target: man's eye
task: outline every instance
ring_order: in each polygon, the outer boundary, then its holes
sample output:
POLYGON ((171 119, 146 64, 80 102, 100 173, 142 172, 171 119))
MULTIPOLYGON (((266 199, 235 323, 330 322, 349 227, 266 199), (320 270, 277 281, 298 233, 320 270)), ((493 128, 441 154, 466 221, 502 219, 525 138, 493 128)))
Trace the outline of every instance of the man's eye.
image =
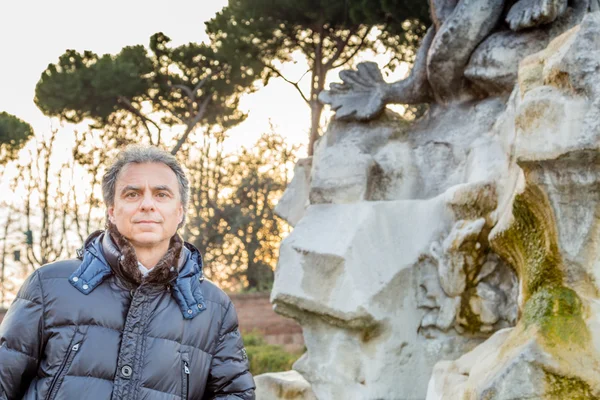
POLYGON ((135 192, 130 192, 126 194, 125 197, 132 198, 137 197, 137 193, 135 192))
POLYGON ((168 194, 164 192, 160 192, 156 195, 161 198, 165 198, 168 197, 168 194))

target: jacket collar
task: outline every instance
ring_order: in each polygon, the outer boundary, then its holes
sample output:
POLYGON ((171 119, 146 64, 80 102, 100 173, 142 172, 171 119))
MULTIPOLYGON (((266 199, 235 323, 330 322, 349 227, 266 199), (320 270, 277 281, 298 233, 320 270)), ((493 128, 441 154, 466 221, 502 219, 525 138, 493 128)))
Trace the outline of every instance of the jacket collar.
MULTIPOLYGON (((82 261, 79 267, 69 278, 70 283, 83 294, 88 295, 108 277, 113 274, 123 283, 132 287, 143 285, 151 285, 165 288, 172 287, 171 294, 178 304, 185 319, 191 319, 206 309, 205 303, 201 288, 202 283, 204 279, 202 269, 202 258, 198 250, 191 244, 182 242, 177 259, 177 268, 168 269, 169 273, 154 275, 163 279, 154 280, 143 278, 137 283, 132 276, 123 266, 126 257, 115 242, 112 236, 105 231, 96 231, 86 240, 83 250, 77 251, 82 261)), ((135 266, 137 271, 137 259, 135 259, 135 266)))

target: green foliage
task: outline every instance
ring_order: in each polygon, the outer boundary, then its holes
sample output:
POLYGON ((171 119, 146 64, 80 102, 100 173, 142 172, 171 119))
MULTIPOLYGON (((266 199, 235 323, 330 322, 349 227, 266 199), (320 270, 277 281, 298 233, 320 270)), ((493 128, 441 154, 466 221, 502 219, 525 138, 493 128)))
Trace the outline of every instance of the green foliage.
POLYGON ((278 76, 292 84, 311 108, 311 127, 308 154, 312 154, 313 144, 318 137, 323 106, 317 101, 317 96, 325 87, 326 76, 330 70, 349 64, 361 50, 375 49, 380 43, 398 53, 397 60, 413 60, 414 50, 424 33, 429 17, 427 4, 422 0, 334 0, 330 1, 310 0, 230 0, 228 5, 210 21, 206 23, 207 31, 217 52, 233 66, 232 74, 246 78, 250 75, 266 84, 271 77, 278 76), (279 68, 279 64, 291 61, 293 54, 298 51, 305 56, 309 66, 310 78, 310 93, 303 93, 298 83, 284 77, 279 68), (375 38, 369 34, 376 25, 385 32, 375 38))
POLYGON ((22 148, 29 138, 33 136, 33 129, 29 124, 14 116, 5 112, 0 112, 0 165, 16 158, 18 151, 22 148))
POLYGON ((274 210, 286 187, 288 170, 295 160, 295 149, 287 147, 282 136, 272 133, 263 135, 252 149, 243 149, 229 164, 230 176, 235 177, 232 181, 234 191, 225 199, 224 210, 228 227, 228 234, 238 238, 233 244, 235 250, 231 252, 229 263, 234 265, 247 264, 246 268, 243 272, 248 288, 263 291, 270 291, 273 280, 273 271, 278 255, 278 246, 287 227, 276 216, 274 210))
POLYGON ((306 55, 313 73, 321 73, 323 68, 328 70, 346 64, 360 50, 374 47, 378 40, 398 52, 402 46, 415 47, 416 42, 425 32, 425 26, 430 23, 428 3, 422 0, 336 0, 330 1, 308 0, 230 0, 229 5, 207 24, 207 30, 218 51, 224 53, 232 64, 252 62, 255 73, 262 71, 261 76, 267 79, 275 73, 271 68, 273 60, 285 62, 290 60, 293 52, 299 50, 306 55), (385 33, 374 41, 365 35, 376 25, 385 33))
POLYGON ((271 345, 267 344, 261 334, 256 332, 242 335, 247 354, 251 373, 255 376, 261 374, 269 372, 278 372, 291 370, 293 364, 303 353, 295 353, 287 352, 282 346, 271 345))
POLYGON ((381 30, 378 40, 385 48, 393 50, 393 57, 386 66, 393 70, 403 62, 413 62, 422 37, 425 35, 427 26, 431 25, 428 1, 416 0, 381 0, 373 2, 372 0, 360 0, 352 10, 352 16, 354 20, 379 26, 381 30))
POLYGON ((226 130, 244 120, 245 115, 238 110, 239 96, 252 89, 253 77, 232 74, 232 68, 225 59, 206 44, 189 43, 178 47, 170 47, 170 39, 164 33, 157 33, 151 37, 148 49, 141 45, 124 47, 118 54, 105 54, 100 56, 90 51, 80 52, 68 49, 55 64, 50 64, 42 74, 36 87, 35 102, 46 115, 58 117, 69 122, 78 123, 87 119, 92 121, 92 127, 104 130, 109 139, 113 139, 121 145, 129 141, 140 141, 140 133, 145 131, 151 144, 161 145, 161 126, 183 125, 186 131, 176 140, 172 152, 176 153, 186 141, 195 127, 217 125, 226 130))
POLYGON ((186 159, 192 188, 190 213, 187 226, 186 239, 204 251, 208 277, 219 281, 228 280, 247 290, 260 291, 270 290, 280 242, 288 228, 284 221, 277 218, 274 212, 275 205, 285 189, 289 173, 296 159, 295 153, 297 149, 288 146, 279 134, 266 134, 251 148, 244 148, 235 154, 226 156, 222 153, 222 136, 206 137, 200 149, 201 154, 195 155, 195 151, 185 152, 180 155, 186 159))
POLYGON ((351 4, 350 13, 352 20, 384 26, 384 30, 396 34, 402 34, 407 30, 406 22, 418 20, 422 25, 430 24, 430 19, 429 6, 427 1, 417 0, 381 0, 377 1, 369 0, 357 0, 348 2, 351 4))
POLYGON ((202 103, 207 100, 212 100, 208 111, 198 122, 202 125, 218 125, 225 129, 235 125, 242 121, 246 117, 237 110, 240 95, 251 88, 250 81, 240 76, 232 80, 231 67, 226 59, 215 53, 213 49, 205 44, 190 43, 172 48, 168 46, 170 39, 162 33, 157 33, 150 38, 150 47, 155 65, 155 89, 151 94, 152 103, 155 110, 166 114, 161 122, 171 125, 179 123, 186 123, 194 119, 202 103))
POLYGON ((119 54, 99 56, 91 51, 80 53, 74 50, 68 50, 60 56, 57 64, 50 64, 42 74, 40 80, 36 86, 35 101, 40 110, 46 115, 59 117, 69 122, 78 123, 84 119, 89 118, 101 124, 107 123, 110 115, 120 108, 122 99, 138 103, 148 98, 147 94, 152 84, 152 75, 153 65, 143 46, 124 47, 119 54))

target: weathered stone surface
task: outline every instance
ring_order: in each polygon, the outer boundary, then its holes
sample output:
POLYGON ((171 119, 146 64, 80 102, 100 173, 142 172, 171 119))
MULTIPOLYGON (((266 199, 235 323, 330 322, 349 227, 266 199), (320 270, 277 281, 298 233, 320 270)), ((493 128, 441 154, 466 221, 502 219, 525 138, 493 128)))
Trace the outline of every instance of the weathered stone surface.
POLYGON ((464 398, 502 400, 527 398, 546 399, 594 399, 600 396, 600 337, 597 268, 600 257, 598 242, 598 211, 600 203, 600 159, 598 130, 600 120, 592 120, 600 93, 597 88, 600 77, 600 58, 599 45, 600 13, 592 13, 585 17, 581 25, 558 37, 542 52, 524 61, 521 68, 520 84, 508 107, 515 121, 514 125, 497 124, 497 134, 513 137, 514 161, 522 171, 507 203, 489 237, 492 247, 517 270, 520 283, 519 303, 522 317, 514 329, 500 332, 470 353, 455 361, 444 362, 437 365, 429 385, 427 400, 464 398))
POLYGON ((277 312, 295 318, 302 324, 308 353, 294 366, 312 385, 316 396, 323 399, 406 398, 424 399, 428 380, 434 364, 441 359, 454 359, 476 345, 492 331, 512 324, 516 315, 516 280, 505 276, 513 274, 508 267, 492 256, 485 240, 488 216, 496 207, 495 171, 481 166, 504 165, 507 159, 498 142, 480 137, 491 131, 495 121, 504 108, 502 102, 490 100, 476 106, 433 110, 432 115, 409 129, 390 114, 368 124, 334 123, 319 143, 313 159, 310 204, 290 235, 282 244, 272 297, 277 312), (452 273, 465 278, 463 284, 448 295, 440 285, 440 270, 446 283, 453 281, 452 273), (345 165, 356 164, 351 168, 327 168, 333 155, 345 165), (432 252, 431 243, 440 243, 440 248, 432 252), (358 182, 348 190, 347 181, 358 182), (368 163, 354 162, 368 158, 368 163))
POLYGON ((391 137, 401 134, 403 128, 396 118, 385 117, 379 121, 374 121, 367 125, 351 125, 341 122, 332 124, 328 135, 318 142, 313 159, 313 164, 309 194, 311 204, 328 203, 351 203, 366 200, 369 196, 370 187, 377 178, 379 170, 374 157, 377 152, 391 137))
MULTIPOLYGON (((589 13, 589 1, 572 1, 565 10, 534 17, 546 21, 550 41, 545 49, 522 60, 512 93, 469 102, 432 105, 426 117, 408 127, 389 114, 367 124, 334 122, 316 148, 311 174, 309 204, 290 236, 282 244, 272 298, 277 311, 302 323, 308 353, 293 367, 306 378, 318 399, 587 399, 600 398, 600 243, 598 239, 600 206, 600 12, 589 13)), ((442 6, 434 19, 441 27, 453 17, 442 6)), ((525 53, 503 54, 492 49, 498 60, 518 59, 525 53)), ((530 30, 514 35, 540 35, 530 30)), ((539 4, 524 0, 514 5, 539 4)), ((499 71, 513 62, 499 63, 499 71)), ((509 88, 511 76, 502 87, 509 88)), ((528 25, 523 17, 518 24, 528 25)))
POLYGON ((386 104, 394 103, 407 104, 434 103, 445 105, 476 100, 485 95, 508 95, 514 86, 518 62, 527 55, 542 49, 547 41, 580 22, 586 13, 597 8, 597 0, 523 0, 512 2, 501 0, 476 0, 470 1, 434 0, 430 2, 434 24, 427 33, 417 54, 414 66, 408 78, 391 84, 386 83, 374 63, 360 63, 356 71, 348 70, 339 73, 343 84, 333 83, 330 89, 320 94, 319 99, 337 111, 336 119, 364 121, 373 119, 380 115, 386 104), (501 23, 504 18, 510 29, 503 28, 501 23))
POLYGON ((510 9, 506 19, 512 30, 516 31, 550 23, 555 21, 559 17, 564 14, 567 9, 568 0, 552 0, 548 1, 530 0, 519 0, 510 9))
POLYGON ((301 219, 304 214, 305 210, 309 203, 310 179, 312 161, 312 157, 298 160, 294 169, 294 177, 286 189, 285 193, 279 201, 275 209, 275 213, 280 217, 287 221, 290 225, 295 226, 297 222, 301 219))
POLYGON ((309 384, 297 371, 287 371, 278 373, 267 373, 255 377, 256 389, 256 400, 317 400, 309 384))
POLYGON ((527 56, 543 50, 549 42, 549 31, 540 29, 526 32, 519 32, 505 31, 492 34, 484 42, 479 45, 472 55, 464 73, 465 77, 489 94, 505 94, 511 92, 517 80, 518 67, 520 62, 527 56))

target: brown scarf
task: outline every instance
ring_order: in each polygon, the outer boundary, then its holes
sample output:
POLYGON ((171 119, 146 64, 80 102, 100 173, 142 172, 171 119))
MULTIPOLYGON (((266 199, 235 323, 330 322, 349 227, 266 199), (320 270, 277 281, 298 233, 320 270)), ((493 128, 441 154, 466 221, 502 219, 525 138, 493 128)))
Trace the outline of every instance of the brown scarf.
POLYGON ((138 285, 142 283, 155 284, 166 284, 176 278, 178 274, 180 258, 183 246, 183 241, 177 233, 171 238, 168 251, 150 271, 145 278, 139 269, 137 256, 135 250, 130 242, 119 232, 114 224, 107 222, 107 232, 121 254, 116 266, 112 266, 116 274, 127 281, 138 285))

